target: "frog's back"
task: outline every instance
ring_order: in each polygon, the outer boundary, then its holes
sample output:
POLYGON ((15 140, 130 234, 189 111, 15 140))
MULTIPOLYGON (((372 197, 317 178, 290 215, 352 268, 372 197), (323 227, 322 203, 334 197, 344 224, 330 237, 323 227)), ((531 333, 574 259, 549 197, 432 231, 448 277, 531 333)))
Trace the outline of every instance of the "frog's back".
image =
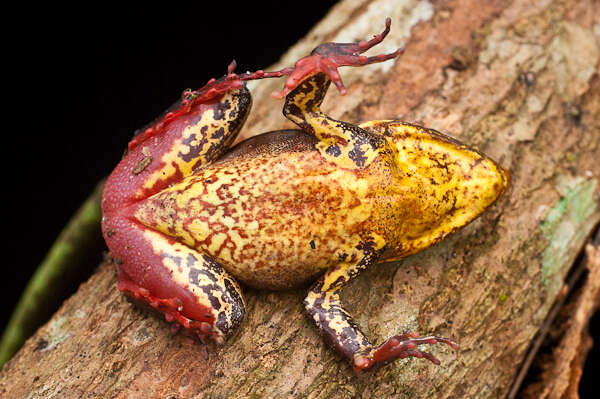
POLYGON ((214 258, 236 277, 250 285, 272 288, 286 288, 312 279, 323 270, 352 255, 372 211, 375 189, 381 180, 373 171, 341 169, 323 158, 315 148, 317 140, 312 136, 301 131, 292 130, 264 134, 248 140, 233 148, 215 163, 199 170, 192 176, 143 202, 135 215, 143 224, 168 234, 214 258))
POLYGON ((145 225, 169 235, 215 259, 237 278, 253 286, 269 288, 288 288, 309 280, 322 271, 343 261, 353 261, 357 247, 366 238, 378 239, 386 248, 380 260, 392 260, 412 254, 438 242, 475 218, 496 199, 508 184, 508 175, 487 157, 438 132, 399 122, 375 121, 360 126, 387 138, 392 151, 380 151, 376 161, 363 168, 344 168, 326 158, 316 147, 317 140, 309 134, 299 131, 283 131, 264 134, 248 140, 233 148, 214 164, 200 169, 181 182, 143 201, 135 216, 145 225))

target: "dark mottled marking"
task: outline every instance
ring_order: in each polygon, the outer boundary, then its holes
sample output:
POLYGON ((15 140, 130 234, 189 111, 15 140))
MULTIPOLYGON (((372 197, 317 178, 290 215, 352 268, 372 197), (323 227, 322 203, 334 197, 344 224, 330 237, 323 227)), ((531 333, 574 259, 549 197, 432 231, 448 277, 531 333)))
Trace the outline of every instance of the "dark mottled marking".
POLYGON ((220 264, 207 255, 203 254, 202 253, 202 257, 204 261, 204 265, 210 270, 214 273, 218 274, 222 273, 222 268, 220 264))
POLYGON ((341 151, 338 145, 332 145, 327 148, 325 152, 329 155, 336 157, 340 156, 341 155, 341 151))
POLYGON ((217 120, 221 120, 225 119, 225 115, 226 111, 230 109, 231 105, 230 101, 229 102, 228 100, 217 103, 214 109, 214 119, 217 120))
POLYGON ((201 269, 191 268, 190 267, 188 274, 188 279, 189 283, 194 285, 198 287, 201 287, 199 277, 201 275, 203 275, 214 283, 216 283, 217 279, 213 273, 209 271, 201 269))
POLYGON ((375 242, 370 238, 367 239, 362 241, 358 244, 356 248, 363 252, 365 256, 369 256, 369 255, 374 253, 375 251, 375 242))
POLYGON ((448 168, 448 164, 444 162, 442 162, 438 159, 434 157, 430 159, 436 163, 436 167, 445 171, 445 175, 449 176, 453 175, 452 174, 448 168))
POLYGON ((476 168, 479 164, 485 160, 485 158, 486 157, 482 156, 481 157, 475 160, 471 166, 471 170, 472 169, 476 168))
POLYGON ((219 312, 218 316, 217 317, 216 324, 217 328, 223 332, 226 336, 229 328, 229 322, 228 324, 227 314, 224 312, 219 312))
POLYGON ((332 284, 332 286, 337 287, 342 285, 347 281, 349 280, 349 276, 344 275, 340 275, 332 284))
MULTIPOLYGON (((190 149, 186 154, 179 152, 177 156, 186 162, 191 162, 203 156, 206 161, 210 162, 218 158, 231 144, 235 139, 249 112, 251 104, 251 97, 249 91, 244 87, 240 91, 233 94, 234 101, 223 101, 215 104, 213 109, 214 113, 214 120, 226 121, 226 126, 217 128, 212 134, 210 138, 216 141, 207 146, 209 139, 208 134, 209 126, 203 126, 200 131, 200 138, 193 133, 182 142, 190 149), (198 140, 196 146, 191 143, 198 140)), ((194 170, 206 164, 206 162, 198 162, 193 165, 194 170)), ((199 115, 195 123, 200 121, 201 115, 199 115)))
MULTIPOLYGON (((225 279, 225 285, 224 290, 221 291, 221 297, 224 302, 230 304, 231 306, 230 312, 224 311, 220 312, 217 318, 216 326, 226 335, 229 335, 241 322, 245 314, 245 309, 242 298, 233 284, 229 279, 225 279)), ((224 287, 218 287, 222 289, 224 287)))
POLYGON ((222 127, 221 127, 214 132, 211 137, 213 139, 222 139, 225 135, 225 129, 222 127))
POLYGON ((205 150, 205 158, 211 160, 217 158, 220 153, 226 148, 221 143, 217 144, 212 142, 208 149, 205 150))
POLYGON ((233 284, 231 280, 227 279, 225 279, 225 285, 227 293, 229 294, 231 298, 233 303, 237 303, 241 305, 243 305, 243 301, 236 288, 233 284))
POLYGON ((355 163, 357 167, 362 167, 364 166, 367 159, 367 158, 362 150, 359 145, 355 145, 353 149, 348 153, 349 158, 355 163))
POLYGON ((304 111, 294 103, 286 103, 284 110, 284 115, 289 116, 287 115, 292 115, 298 118, 300 121, 295 121, 304 131, 309 132, 314 134, 314 130, 304 119, 304 111))
POLYGON ((283 112, 285 116, 306 131, 316 135, 319 139, 328 144, 325 153, 336 158, 347 152, 349 157, 358 168, 364 168, 369 160, 366 145, 371 150, 375 151, 387 145, 385 139, 378 134, 373 134, 357 126, 330 118, 319 109, 331 81, 324 73, 317 73, 301 83, 287 95, 283 112))
MULTIPOLYGON (((188 146, 192 143, 192 142, 196 140, 196 134, 191 134, 181 142, 185 145, 188 146)), ((205 126, 200 130, 202 130, 206 131, 207 126, 205 126)), ((204 134, 206 132, 202 132, 204 136, 204 134)))
POLYGON ((187 258, 188 265, 191 265, 198 261, 198 260, 194 255, 193 253, 188 253, 187 258))
MULTIPOLYGON (((304 300, 304 305, 314 323, 327 343, 343 356, 348 359, 353 359, 353 355, 371 345, 367 338, 360 331, 358 326, 347 312, 337 303, 329 303, 329 309, 325 310, 323 306, 325 299, 325 292, 322 292, 312 305, 308 300, 304 300), (334 320, 340 321, 347 326, 342 328, 340 333, 329 325, 334 320), (317 315, 319 322, 315 321, 314 316, 317 315)), ((314 291, 314 287, 310 291, 314 291)))
MULTIPOLYGON (((324 290, 325 279, 331 271, 314 283, 303 303, 306 310, 326 342, 348 360, 353 362, 354 354, 368 351, 372 345, 349 314, 343 308, 339 296, 341 290, 345 284, 357 275, 369 265, 376 262, 384 249, 375 250, 375 242, 368 237, 355 247, 363 253, 363 257, 353 266, 347 269, 345 274, 341 275, 330 285, 328 289, 324 290), (328 293, 333 294, 328 298, 328 293), (332 326, 337 325, 337 329, 332 326), (323 305, 327 302, 327 306, 323 305)), ((348 254, 341 254, 340 258, 347 258, 348 254)))
POLYGON ((218 297, 213 294, 212 292, 216 290, 222 298, 222 292, 220 292, 219 288, 222 288, 218 285, 214 284, 214 285, 207 286, 203 286, 202 289, 203 292, 207 297, 208 298, 212 308, 217 311, 221 310, 221 303, 218 297))
POLYGON ((344 329, 343 327, 343 336, 345 339, 349 339, 354 340, 358 338, 358 337, 357 333, 355 329, 349 327, 345 327, 344 329))
POLYGON ((161 256, 161 258, 167 258, 171 260, 179 267, 181 267, 182 258, 180 256, 174 255, 167 253, 162 253, 161 256))
POLYGON ((180 151, 177 156, 186 162, 191 162, 199 157, 204 147, 208 143, 208 139, 206 137, 202 137, 196 145, 191 145, 191 142, 196 139, 196 135, 194 133, 184 140, 183 144, 187 145, 190 151, 186 154, 184 154, 180 151))
MULTIPOLYGON (((187 259, 189 271, 188 274, 188 282, 200 289, 203 295, 208 301, 213 310, 216 312, 216 325, 226 336, 237 327, 242 320, 245 314, 245 310, 243 300, 240 293, 229 278, 223 274, 225 273, 221 265, 208 256, 203 253, 200 259, 189 253, 187 259), (223 284, 219 283, 219 276, 223 276, 223 284), (229 307, 223 307, 223 304, 229 304, 229 307), (204 277, 210 281, 208 285, 204 277)), ((171 260, 176 257, 170 256, 171 260)))

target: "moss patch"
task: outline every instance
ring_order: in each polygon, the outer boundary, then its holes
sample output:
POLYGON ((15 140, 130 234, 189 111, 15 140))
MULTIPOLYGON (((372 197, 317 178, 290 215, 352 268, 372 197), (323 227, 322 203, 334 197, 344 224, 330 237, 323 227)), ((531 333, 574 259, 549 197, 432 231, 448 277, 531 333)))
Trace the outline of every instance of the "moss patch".
POLYGON ((595 222, 595 218, 590 217, 598 210, 594 195, 597 185, 597 179, 586 180, 576 178, 566 181, 565 194, 550 210, 541 224, 541 230, 548 242, 543 254, 542 273, 542 281, 546 286, 563 266, 572 252, 568 250, 573 244, 582 242, 588 234, 595 222))

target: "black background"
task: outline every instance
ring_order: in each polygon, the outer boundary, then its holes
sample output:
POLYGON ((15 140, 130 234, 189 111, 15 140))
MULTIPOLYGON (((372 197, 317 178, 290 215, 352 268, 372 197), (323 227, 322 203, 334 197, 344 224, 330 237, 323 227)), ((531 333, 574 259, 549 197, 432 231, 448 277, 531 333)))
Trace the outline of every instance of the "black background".
POLYGON ((246 2, 166 2, 164 7, 145 5, 139 8, 103 8, 92 5, 47 5, 26 10, 22 8, 11 15, 11 28, 7 33, 8 56, 3 62, 10 72, 5 75, 6 83, 15 89, 8 109, 3 114, 12 121, 10 129, 4 131, 5 170, 3 195, 5 215, 4 226, 5 263, 0 294, 3 305, 0 328, 4 326, 20 294, 31 275, 69 219, 91 192, 99 180, 108 175, 120 159, 135 130, 153 119, 179 98, 184 89, 202 87, 209 78, 223 76, 231 59, 236 59, 239 71, 263 69, 274 63, 292 45, 305 35, 328 11, 335 1, 303 0, 302 7, 283 6, 278 1, 246 2))
MULTIPOLYGON (((4 262, 0 295, 3 305, 0 321, 0 330, 4 326, 23 288, 61 230, 100 179, 106 176, 117 163, 134 131, 154 118, 178 98, 183 88, 200 88, 209 78, 222 76, 233 57, 238 61, 238 71, 266 68, 322 18, 336 1, 304 0, 300 2, 263 1, 234 4, 230 2, 165 2, 163 7, 146 4, 136 9, 98 7, 94 4, 37 6, 7 13, 11 28, 4 35, 4 65, 7 69, 4 86, 15 90, 4 96, 10 104, 4 108, 4 168, 3 172, 4 228, 4 262)), ((591 378, 600 365, 599 350, 596 346, 588 360, 581 393, 591 393, 594 383, 591 378)), ((592 324, 592 335, 600 338, 600 317, 597 313, 592 324)))

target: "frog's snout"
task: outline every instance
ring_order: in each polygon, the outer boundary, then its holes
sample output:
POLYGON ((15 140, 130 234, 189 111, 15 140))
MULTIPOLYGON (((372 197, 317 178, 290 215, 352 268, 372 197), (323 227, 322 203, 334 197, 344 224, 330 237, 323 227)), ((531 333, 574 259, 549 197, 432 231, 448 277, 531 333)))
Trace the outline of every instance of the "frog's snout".
POLYGON ((472 172, 474 179, 472 182, 467 183, 471 188, 470 192, 472 196, 471 200, 473 204, 477 200, 483 209, 491 205, 508 189, 510 182, 510 173, 490 158, 483 156, 483 159, 476 161, 477 165, 473 168, 472 172))
POLYGON ((510 173, 505 169, 494 161, 488 158, 488 161, 493 172, 491 172, 492 176, 493 176, 490 180, 491 185, 496 193, 496 198, 500 197, 505 193, 508 188, 510 184, 510 173))
POLYGON ((507 190, 510 185, 510 175, 509 171, 498 165, 496 165, 497 168, 501 177, 501 189, 498 196, 500 196, 507 190))

